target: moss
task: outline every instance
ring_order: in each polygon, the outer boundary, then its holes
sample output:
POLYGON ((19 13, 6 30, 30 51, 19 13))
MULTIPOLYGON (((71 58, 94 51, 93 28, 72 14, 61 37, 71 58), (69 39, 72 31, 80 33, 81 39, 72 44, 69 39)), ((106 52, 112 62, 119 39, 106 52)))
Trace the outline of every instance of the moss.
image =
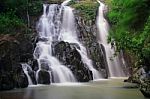
POLYGON ((95 2, 88 0, 84 1, 82 1, 74 3, 71 4, 72 7, 79 11, 81 16, 86 20, 94 20, 96 18, 96 14, 99 4, 98 2, 94 1, 95 2))

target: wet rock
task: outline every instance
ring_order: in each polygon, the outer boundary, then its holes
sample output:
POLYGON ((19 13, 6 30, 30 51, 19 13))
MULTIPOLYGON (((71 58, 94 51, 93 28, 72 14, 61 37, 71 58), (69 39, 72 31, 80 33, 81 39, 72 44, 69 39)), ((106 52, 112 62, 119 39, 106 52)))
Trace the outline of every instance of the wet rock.
POLYGON ((48 72, 44 70, 40 70, 38 74, 39 78, 38 79, 38 83, 41 84, 50 84, 51 83, 50 80, 50 76, 49 72, 48 72))
POLYGON ((75 44, 69 44, 68 42, 60 41, 62 42, 58 42, 54 47, 55 52, 54 53, 57 58, 66 66, 71 69, 71 70, 75 76, 78 81, 81 82, 86 82, 90 80, 92 80, 92 74, 91 72, 83 62, 82 63, 81 57, 79 53, 76 49, 77 48, 78 48, 80 47, 75 44))
POLYGON ((0 90, 9 90, 14 88, 14 84, 13 75, 11 73, 7 72, 2 72, 0 75, 0 90))
POLYGON ((150 75, 149 74, 141 81, 140 86, 140 90, 143 95, 148 98, 150 98, 150 75))
POLYGON ((21 74, 16 75, 16 80, 17 78, 16 83, 17 84, 16 87, 19 88, 23 88, 28 87, 28 81, 27 76, 23 73, 21 74))
POLYGON ((22 65, 20 64, 18 64, 14 66, 13 71, 13 77, 15 84, 15 88, 24 88, 28 86, 28 81, 27 77, 24 73, 22 69, 22 65))
POLYGON ((32 70, 28 70, 28 73, 31 79, 33 84, 37 84, 36 77, 36 72, 32 70))
POLYGON ((40 37, 37 39, 37 43, 39 41, 44 42, 48 41, 48 38, 40 37))
POLYGON ((109 77, 108 76, 108 68, 105 56, 105 51, 103 47, 104 46, 102 46, 98 43, 98 39, 97 36, 98 36, 97 32, 97 28, 95 23, 96 19, 90 20, 86 20, 82 17, 80 16, 80 12, 76 10, 74 10, 75 18, 77 24, 76 24, 78 36, 79 39, 86 48, 87 49, 87 53, 90 59, 92 60, 94 68, 96 68, 100 73, 101 71, 102 76, 105 78, 109 77))
POLYGON ((39 69, 38 65, 38 61, 37 60, 33 60, 32 67, 33 70, 36 71, 39 69))
POLYGON ((8 90, 16 88, 24 88, 28 86, 28 80, 26 76, 22 70, 22 66, 21 68, 20 65, 16 65, 15 68, 14 68, 10 71, 1 71, 0 80, 0 90, 8 90))
POLYGON ((40 61, 41 69, 48 71, 50 68, 49 67, 51 64, 50 65, 49 60, 43 59, 44 60, 41 59, 40 61))
POLYGON ((134 83, 138 85, 141 92, 145 97, 150 98, 150 72, 149 71, 145 71, 147 70, 143 67, 141 67, 134 69, 134 70, 132 74, 128 79, 124 80, 124 82, 129 82, 134 83))
POLYGON ((146 91, 142 89, 140 90, 143 95, 148 98, 150 98, 150 91, 146 91))
POLYGON ((15 35, 5 34, 7 35, 0 35, 0 90, 7 90, 17 88, 23 88, 28 86, 28 80, 22 69, 22 65, 21 67, 20 63, 25 62, 29 62, 33 60, 33 54, 32 56, 33 50, 33 45, 29 37, 28 37, 23 34, 19 34, 19 33, 15 35))

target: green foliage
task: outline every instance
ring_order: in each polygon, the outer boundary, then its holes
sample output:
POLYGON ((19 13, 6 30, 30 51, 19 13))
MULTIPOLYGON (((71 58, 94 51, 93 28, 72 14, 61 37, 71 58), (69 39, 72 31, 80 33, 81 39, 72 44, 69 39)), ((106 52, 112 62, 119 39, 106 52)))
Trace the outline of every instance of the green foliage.
POLYGON ((26 32, 30 30, 26 28, 25 28, 28 23, 28 16, 38 16, 42 10, 42 0, 1 0, 0 7, 0 34, 7 33, 12 33, 23 32, 23 34, 26 30, 26 32))
POLYGON ((71 0, 69 3, 69 5, 73 5, 77 3, 76 2, 75 0, 71 0))
POLYGON ((98 8, 99 4, 97 2, 87 1, 80 1, 80 3, 75 3, 74 5, 74 2, 72 6, 79 11, 80 11, 80 15, 86 20, 94 20, 96 16, 96 12, 98 8))
POLYGON ((29 2, 28 7, 29 11, 29 15, 34 16, 39 15, 42 11, 42 5, 43 5, 41 0, 36 0, 38 1, 33 1, 29 2))
POLYGON ((6 12, 10 12, 11 11, 15 12, 16 15, 21 16, 25 14, 26 12, 27 4, 27 0, 2 0, 0 6, 2 6, 2 7, 1 11, 5 13, 6 12))
POLYGON ((147 0, 124 0, 126 1, 121 0, 117 1, 119 0, 113 0, 112 3, 112 7, 109 14, 108 15, 112 23, 112 24, 117 25, 121 25, 121 26, 129 29, 130 28, 138 30, 142 28, 143 28, 144 24, 146 20, 148 17, 149 10, 148 9, 150 8, 148 4, 147 5, 147 0))
POLYGON ((114 40, 117 46, 117 51, 124 50, 130 53, 135 56, 137 60, 136 61, 143 65, 149 66, 150 64, 149 60, 150 58, 150 18, 150 1, 148 0, 112 0, 110 4, 109 2, 111 8, 108 14, 108 17, 112 26, 112 27, 109 38, 108 38, 110 42, 114 40))
POLYGON ((144 63, 142 64, 149 65, 150 65, 150 59, 149 61, 150 57, 150 15, 147 22, 145 25, 144 32, 143 30, 142 36, 144 43, 144 44, 141 51, 143 52, 141 52, 142 54, 142 58, 144 63))
POLYGON ((15 13, 9 12, 5 13, 1 13, 0 16, 0 34, 12 33, 21 32, 25 30, 25 25, 21 19, 20 19, 15 15, 13 14, 15 13))
POLYGON ((23 19, 26 19, 27 10, 28 11, 30 15, 38 15, 42 10, 42 0, 2 0, 0 4, 0 8, 2 9, 0 9, 3 13, 12 11, 16 13, 15 14, 19 17, 23 19))

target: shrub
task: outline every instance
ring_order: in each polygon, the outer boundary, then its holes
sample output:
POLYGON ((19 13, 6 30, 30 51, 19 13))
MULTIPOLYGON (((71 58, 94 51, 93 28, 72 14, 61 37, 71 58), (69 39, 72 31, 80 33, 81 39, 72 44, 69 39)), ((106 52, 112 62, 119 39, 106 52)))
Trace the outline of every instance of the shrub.
POLYGON ((14 14, 13 12, 8 12, 6 13, 1 13, 0 16, 0 34, 15 33, 25 31, 25 27, 26 27, 22 20, 20 19, 15 15, 14 14))

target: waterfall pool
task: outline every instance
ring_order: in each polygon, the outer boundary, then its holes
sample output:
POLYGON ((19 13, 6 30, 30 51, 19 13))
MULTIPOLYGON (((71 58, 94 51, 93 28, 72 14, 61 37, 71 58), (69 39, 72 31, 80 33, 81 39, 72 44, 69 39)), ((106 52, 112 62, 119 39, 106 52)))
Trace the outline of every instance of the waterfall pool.
POLYGON ((139 88, 127 88, 131 86, 136 86, 133 84, 125 83, 124 84, 123 79, 117 79, 113 78, 113 79, 104 80, 100 80, 94 81, 87 83, 71 83, 57 84, 47 85, 31 86, 27 88, 23 89, 16 89, 16 90, 0 92, 0 99, 145 99, 145 98, 142 94, 138 89, 139 88))

